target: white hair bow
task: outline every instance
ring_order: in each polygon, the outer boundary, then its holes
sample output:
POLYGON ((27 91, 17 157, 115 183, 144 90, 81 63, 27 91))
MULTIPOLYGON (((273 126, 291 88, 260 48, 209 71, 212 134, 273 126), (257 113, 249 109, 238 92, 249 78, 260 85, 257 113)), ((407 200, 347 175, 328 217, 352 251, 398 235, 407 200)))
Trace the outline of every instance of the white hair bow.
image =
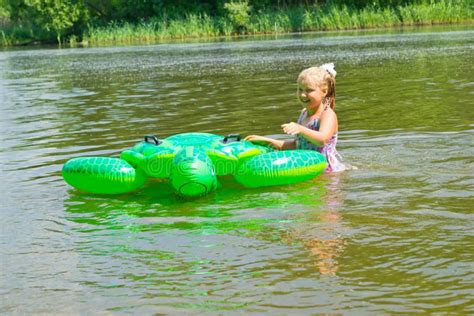
POLYGON ((337 73, 335 69, 335 67, 334 63, 327 63, 320 66, 320 67, 324 69, 335 78, 337 73))

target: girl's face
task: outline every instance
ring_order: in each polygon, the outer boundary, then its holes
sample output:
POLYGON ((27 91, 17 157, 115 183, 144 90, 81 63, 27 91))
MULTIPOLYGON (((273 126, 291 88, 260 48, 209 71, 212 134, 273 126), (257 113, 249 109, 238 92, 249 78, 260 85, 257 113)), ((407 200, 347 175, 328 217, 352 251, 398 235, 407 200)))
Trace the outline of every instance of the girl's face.
POLYGON ((322 88, 318 85, 311 85, 303 83, 298 83, 297 96, 300 102, 307 110, 314 111, 320 106, 325 97, 327 93, 327 89, 322 88))

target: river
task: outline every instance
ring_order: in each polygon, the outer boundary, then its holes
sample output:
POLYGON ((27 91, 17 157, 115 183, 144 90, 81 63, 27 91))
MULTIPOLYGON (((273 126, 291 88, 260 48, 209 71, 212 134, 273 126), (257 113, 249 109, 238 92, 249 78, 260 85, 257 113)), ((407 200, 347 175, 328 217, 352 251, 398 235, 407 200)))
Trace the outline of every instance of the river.
POLYGON ((325 313, 382 314, 403 313, 474 313, 474 190, 474 28, 466 26, 303 34, 186 43, 61 49, 46 47, 0 50, 0 80, 1 242, 0 314, 122 314, 290 314, 307 315, 325 313), (280 124, 296 120, 300 107, 295 97, 296 77, 303 68, 333 61, 338 72, 336 109, 340 128, 338 149, 344 159, 359 169, 320 177, 308 182, 287 186, 250 189, 242 188, 230 178, 221 179, 221 188, 207 197, 185 201, 173 195, 167 183, 153 182, 137 192, 115 196, 101 196, 81 193, 68 186, 61 177, 61 167, 68 159, 81 156, 115 156, 150 133, 161 137, 184 132, 208 132, 218 134, 282 134, 280 124))

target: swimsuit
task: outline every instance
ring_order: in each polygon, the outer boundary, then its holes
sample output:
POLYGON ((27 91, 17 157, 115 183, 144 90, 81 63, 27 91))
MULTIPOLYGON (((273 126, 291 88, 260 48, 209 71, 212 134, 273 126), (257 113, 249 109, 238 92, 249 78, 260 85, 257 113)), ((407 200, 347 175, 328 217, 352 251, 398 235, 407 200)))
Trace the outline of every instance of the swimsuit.
MULTIPOLYGON (((336 146, 338 137, 337 133, 335 133, 327 144, 323 146, 319 146, 311 142, 305 138, 301 135, 297 135, 297 149, 311 150, 315 150, 321 153, 326 159, 328 163, 328 167, 326 168, 325 172, 339 172, 348 169, 344 163, 342 158, 336 150, 336 146)), ((307 118, 307 111, 305 108, 301 113, 297 121, 297 123, 302 125, 310 129, 315 131, 319 131, 320 125, 320 119, 310 119, 306 125, 303 125, 304 120, 307 118)))

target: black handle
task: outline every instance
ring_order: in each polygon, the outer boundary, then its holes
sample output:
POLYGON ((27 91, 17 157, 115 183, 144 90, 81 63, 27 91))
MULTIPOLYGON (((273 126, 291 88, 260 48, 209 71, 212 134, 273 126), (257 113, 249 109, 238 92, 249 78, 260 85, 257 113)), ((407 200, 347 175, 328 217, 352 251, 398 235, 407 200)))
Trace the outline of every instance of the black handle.
POLYGON ((228 135, 224 137, 223 142, 224 143, 235 141, 240 141, 241 139, 241 138, 240 134, 228 134, 228 135))
POLYGON ((161 141, 154 135, 145 135, 144 137, 144 141, 148 143, 151 143, 156 145, 160 145, 161 143, 161 141))

